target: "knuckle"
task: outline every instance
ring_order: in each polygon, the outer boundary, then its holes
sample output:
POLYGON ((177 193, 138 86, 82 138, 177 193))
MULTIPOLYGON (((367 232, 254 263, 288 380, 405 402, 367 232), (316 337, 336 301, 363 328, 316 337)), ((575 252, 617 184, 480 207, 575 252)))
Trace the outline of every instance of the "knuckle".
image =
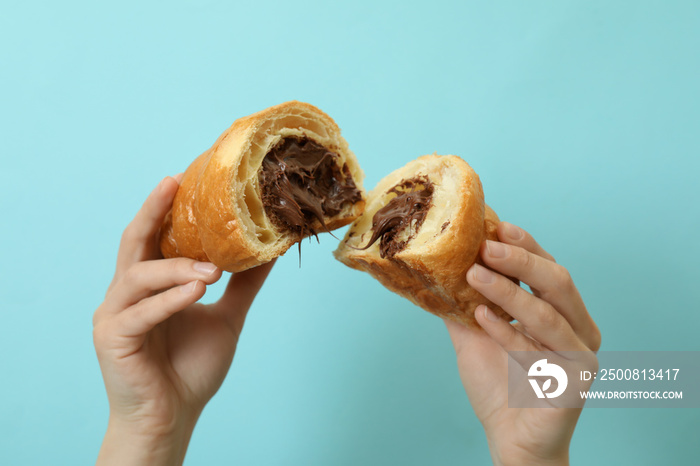
POLYGON ((504 298, 507 302, 512 302, 517 299, 520 292, 524 290, 509 280, 504 278, 504 279, 500 280, 502 289, 502 294, 504 298))
POLYGON ((132 307, 134 312, 129 316, 133 323, 138 324, 145 323, 149 324, 152 319, 153 309, 157 310, 163 307, 164 305, 162 298, 163 292, 146 300, 141 301, 132 307))
MULTIPOLYGON (((182 293, 180 287, 175 287, 158 294, 151 298, 147 304, 147 307, 144 303, 144 310, 147 308, 153 311, 158 315, 170 315, 177 312, 187 306, 191 294, 182 293)), ((143 312, 144 315, 153 313, 150 312, 143 312)))
POLYGON ((508 325, 509 329, 506 332, 503 339, 504 347, 509 348, 515 349, 517 344, 518 331, 511 325, 508 325))
POLYGON ((589 348, 593 350, 593 351, 597 351, 601 346, 602 342, 602 336, 600 331, 598 327, 594 323, 594 329, 593 329, 589 338, 589 348))
POLYGON ((141 282, 142 278, 141 267, 142 269, 141 263, 137 263, 130 266, 124 274, 123 280, 128 286, 132 286, 141 282))
POLYGON ((547 305, 542 301, 541 304, 535 307, 533 314, 533 322, 537 327, 551 329, 552 331, 556 331, 562 326, 561 317, 551 306, 547 305))
POLYGON ((93 330, 97 325, 99 321, 100 322, 102 314, 102 305, 100 305, 93 314, 92 319, 93 330))
POLYGON ((103 347, 106 342, 108 338, 108 333, 105 324, 101 323, 97 323, 93 328, 93 341, 95 348, 99 348, 103 347))
POLYGON ((170 269, 171 273, 183 276, 188 276, 193 275, 194 270, 193 267, 193 260, 188 258, 177 258, 173 259, 169 259, 171 262, 170 269))
POLYGON ((564 267, 558 264, 555 264, 556 268, 555 269, 554 280, 556 288, 563 290, 570 290, 573 286, 573 280, 568 270, 564 267))
POLYGON ((163 265, 163 270, 167 276, 172 277, 182 276, 186 269, 185 263, 182 258, 174 258, 172 259, 164 259, 159 263, 163 265))
POLYGON ((571 275, 567 269, 562 265, 556 264, 555 267, 556 272, 555 275, 557 285, 564 286, 571 281, 571 275))
POLYGON ((153 304, 156 307, 162 307, 169 306, 174 303, 180 302, 184 296, 179 287, 176 287, 169 289, 158 294, 154 297, 153 304))
POLYGON ((529 252, 524 249, 520 248, 513 248, 517 251, 516 255, 519 267, 524 270, 528 270, 534 268, 535 264, 534 258, 529 252))
POLYGON ((586 352, 582 352, 576 355, 580 360, 581 368, 587 370, 591 372, 597 372, 600 366, 599 360, 596 354, 591 351, 586 352))

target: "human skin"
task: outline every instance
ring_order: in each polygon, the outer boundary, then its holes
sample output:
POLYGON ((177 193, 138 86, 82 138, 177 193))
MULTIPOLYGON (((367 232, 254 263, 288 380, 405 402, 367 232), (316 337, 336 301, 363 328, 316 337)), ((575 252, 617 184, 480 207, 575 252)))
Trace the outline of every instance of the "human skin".
POLYGON ((513 324, 499 318, 483 304, 475 310, 475 318, 482 328, 468 327, 448 320, 444 320, 456 351, 459 373, 471 404, 485 431, 494 465, 565 465, 569 463, 569 444, 581 412, 581 408, 508 408, 508 351, 578 351, 590 355, 593 364, 598 364, 594 354, 600 347, 602 335, 589 314, 569 273, 524 230, 503 221, 498 227, 499 242, 486 241, 479 252, 488 268, 475 264, 468 272, 466 278, 469 284, 512 316, 518 322, 513 324), (518 286, 505 276, 516 278, 530 287, 532 293, 518 286))
MULTIPOLYGON (((163 259, 157 245, 156 236, 178 188, 178 178, 166 177, 151 194, 122 235, 114 278, 93 319, 93 338, 110 405, 109 421, 97 465, 182 465, 191 434, 203 409, 221 385, 229 369, 247 312, 274 263, 233 275, 220 301, 210 305, 197 304, 208 286, 221 279, 222 272, 211 264, 184 258, 163 259)), ((507 408, 507 351, 547 350, 592 352, 600 348, 601 334, 586 309, 570 275, 523 230, 502 221, 498 228, 499 242, 485 242, 480 252, 486 265, 498 274, 475 264, 465 277, 468 283, 519 321, 515 325, 499 319, 483 305, 474 314, 482 329, 445 321, 456 350, 459 371, 470 401, 485 430, 494 465, 567 465, 569 444, 581 410, 570 408, 507 408), (532 295, 503 276, 514 277, 531 286, 532 295)))
POLYGON ((155 188, 124 232, 119 249, 115 274, 103 302, 93 315, 93 340, 103 376, 110 406, 108 426, 97 461, 97 465, 170 465, 182 463, 192 431, 204 407, 221 385, 230 367, 247 312, 270 270, 273 262, 232 276, 220 301, 210 305, 196 303, 204 294, 207 286, 219 280, 223 273, 212 264, 184 258, 163 259, 156 242, 159 228, 172 203, 180 177, 167 177, 155 188))

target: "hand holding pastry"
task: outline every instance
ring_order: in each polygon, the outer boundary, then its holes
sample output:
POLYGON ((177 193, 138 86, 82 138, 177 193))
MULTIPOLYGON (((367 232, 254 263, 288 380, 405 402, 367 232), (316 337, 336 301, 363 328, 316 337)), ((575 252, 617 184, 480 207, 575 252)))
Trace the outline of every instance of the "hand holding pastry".
POLYGON ((178 181, 168 176, 154 190, 123 234, 118 254, 116 271, 104 301, 94 313, 94 341, 110 404, 109 423, 97 464, 169 465, 182 463, 190 436, 201 411, 223 382, 231 363, 246 314, 274 262, 233 275, 222 298, 214 304, 206 306, 196 303, 204 294, 206 287, 220 279, 222 271, 212 264, 187 258, 163 259, 157 244, 157 233, 170 207, 178 187, 178 181))
POLYGON ((576 423, 581 412, 581 408, 508 408, 508 351, 580 351, 595 363, 594 352, 600 348, 601 336, 567 270, 561 266, 525 231, 503 221, 497 228, 499 242, 486 241, 480 252, 485 266, 474 264, 465 277, 471 286, 518 321, 515 325, 497 316, 485 305, 478 306, 474 316, 481 327, 465 326, 450 320, 445 321, 456 350, 459 371, 468 396, 476 414, 484 426, 494 462, 498 465, 527 465, 568 464, 568 449, 576 423), (517 285, 505 276, 516 278, 530 286, 532 294, 517 285))

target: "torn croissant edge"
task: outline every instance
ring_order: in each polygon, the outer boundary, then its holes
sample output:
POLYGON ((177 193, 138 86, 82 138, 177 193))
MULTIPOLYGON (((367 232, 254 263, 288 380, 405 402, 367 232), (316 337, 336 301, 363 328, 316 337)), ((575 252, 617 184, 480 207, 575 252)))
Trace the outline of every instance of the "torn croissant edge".
POLYGON ((330 231, 351 223, 362 213, 365 203, 365 195, 362 185, 364 174, 336 123, 320 109, 305 103, 292 101, 271 107, 235 121, 217 140, 212 147, 198 157, 185 171, 171 209, 161 228, 159 243, 164 257, 187 257, 202 261, 208 261, 229 272, 238 272, 266 263, 283 254, 295 243, 323 231, 330 231))
POLYGON ((389 289, 435 315, 467 325, 478 326, 474 317, 475 308, 480 304, 486 304, 497 315, 509 321, 513 320, 507 313, 479 293, 466 282, 466 272, 476 262, 483 264, 479 255, 480 247, 485 239, 498 240, 496 231, 499 220, 494 211, 485 204, 481 182, 472 168, 459 157, 451 155, 434 155, 422 156, 383 178, 367 196, 367 204, 363 213, 351 226, 334 254, 337 259, 352 268, 367 272, 389 289))

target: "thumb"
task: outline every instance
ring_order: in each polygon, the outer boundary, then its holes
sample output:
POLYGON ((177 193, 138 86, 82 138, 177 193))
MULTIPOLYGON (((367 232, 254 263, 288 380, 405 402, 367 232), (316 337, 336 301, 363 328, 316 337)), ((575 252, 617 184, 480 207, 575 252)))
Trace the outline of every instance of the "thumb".
POLYGON ((221 313, 227 321, 228 325, 235 329, 237 333, 241 331, 246 315, 256 296, 275 263, 276 259, 272 261, 254 268, 232 274, 225 291, 221 298, 214 305, 214 309, 221 313))

